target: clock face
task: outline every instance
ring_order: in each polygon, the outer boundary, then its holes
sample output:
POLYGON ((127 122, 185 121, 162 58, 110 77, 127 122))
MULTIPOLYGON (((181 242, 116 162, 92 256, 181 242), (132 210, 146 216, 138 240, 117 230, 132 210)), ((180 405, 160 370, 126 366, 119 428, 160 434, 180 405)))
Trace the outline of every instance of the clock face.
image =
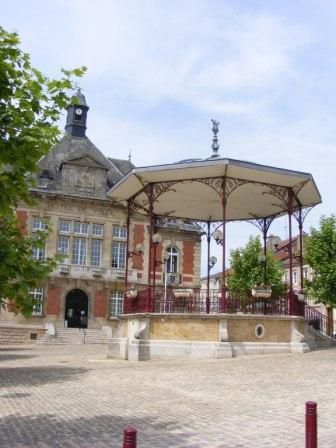
POLYGON ((78 108, 75 110, 76 115, 80 116, 82 114, 82 110, 78 108))

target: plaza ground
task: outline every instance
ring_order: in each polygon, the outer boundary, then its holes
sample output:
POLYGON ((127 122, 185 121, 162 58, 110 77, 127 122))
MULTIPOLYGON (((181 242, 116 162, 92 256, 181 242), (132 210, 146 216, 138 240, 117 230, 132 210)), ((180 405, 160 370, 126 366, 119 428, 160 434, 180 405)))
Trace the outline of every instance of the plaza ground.
POLYGON ((211 361, 163 361, 135 362, 106 360, 106 346, 0 346, 0 447, 93 447, 98 448, 121 447, 121 435, 123 426, 132 425, 138 429, 138 448, 178 447, 203 448, 304 447, 304 402, 310 399, 318 402, 319 422, 319 447, 334 448, 336 444, 335 426, 336 412, 336 348, 300 354, 263 355, 211 361))

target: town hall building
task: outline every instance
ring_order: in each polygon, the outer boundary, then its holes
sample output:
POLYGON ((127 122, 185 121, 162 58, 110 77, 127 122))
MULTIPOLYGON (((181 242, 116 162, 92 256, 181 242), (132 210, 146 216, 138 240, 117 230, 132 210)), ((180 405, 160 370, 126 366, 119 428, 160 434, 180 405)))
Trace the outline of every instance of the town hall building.
MULTIPOLYGON (((127 232, 124 209, 111 201, 106 194, 112 186, 134 168, 130 158, 125 160, 107 157, 94 145, 86 135, 87 121, 89 108, 83 95, 79 90, 76 103, 68 107, 65 134, 50 152, 40 160, 40 169, 35 187, 31 188, 31 194, 37 200, 35 206, 21 205, 17 211, 18 218, 24 223, 29 234, 49 227, 46 248, 35 248, 33 256, 39 259, 61 253, 64 258, 41 286, 31 291, 35 301, 32 317, 26 318, 3 309, 0 313, 0 320, 5 320, 36 324, 53 323, 55 327, 96 328, 109 324, 114 317, 122 313, 125 288, 126 260, 128 256, 128 284, 136 290, 144 289, 147 281, 146 274, 148 267, 148 223, 141 215, 132 217, 129 234, 130 252, 126 253, 127 232), (143 244, 143 251, 137 253, 135 249, 143 244)), ((177 286, 181 284, 192 287, 199 286, 200 276, 200 257, 201 235, 199 229, 191 223, 173 219, 167 219, 160 223, 160 240, 156 245, 157 266, 154 280, 159 285, 177 286)))

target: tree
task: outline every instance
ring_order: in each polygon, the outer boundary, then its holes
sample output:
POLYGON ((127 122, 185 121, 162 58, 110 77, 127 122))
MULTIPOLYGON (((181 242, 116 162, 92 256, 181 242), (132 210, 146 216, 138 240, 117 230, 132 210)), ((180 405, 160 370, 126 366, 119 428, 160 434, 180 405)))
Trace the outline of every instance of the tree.
POLYGON ((311 227, 310 235, 305 238, 305 249, 304 256, 305 262, 309 264, 313 270, 313 277, 311 281, 306 280, 306 284, 310 295, 317 300, 329 305, 336 306, 336 217, 333 215, 329 217, 322 216, 320 220, 320 227, 317 229, 311 227))
MULTIPOLYGON (((232 272, 228 277, 227 283, 228 291, 234 296, 240 299, 241 303, 246 303, 251 300, 251 290, 256 285, 260 285, 264 283, 264 271, 261 262, 257 259, 263 251, 260 238, 251 236, 245 247, 235 249, 230 252, 230 264, 232 272)), ((271 252, 267 251, 266 260, 266 278, 267 284, 271 287, 274 294, 279 295, 285 291, 285 286, 282 280, 283 274, 280 262, 274 256, 271 252)))
POLYGON ((29 55, 19 48, 19 37, 17 33, 9 33, 0 26, 0 301, 2 306, 8 299, 13 306, 25 314, 32 310, 32 301, 29 294, 29 289, 39 286, 48 273, 53 269, 56 259, 49 259, 38 261, 32 259, 32 247, 45 244, 46 232, 38 232, 34 238, 27 237, 16 217, 15 208, 21 203, 33 204, 28 190, 34 183, 34 176, 38 169, 38 162, 42 156, 46 154, 57 141, 60 133, 57 123, 63 110, 72 99, 73 76, 82 76, 85 71, 85 67, 72 70, 61 70, 62 74, 59 79, 50 79, 31 65, 29 55))

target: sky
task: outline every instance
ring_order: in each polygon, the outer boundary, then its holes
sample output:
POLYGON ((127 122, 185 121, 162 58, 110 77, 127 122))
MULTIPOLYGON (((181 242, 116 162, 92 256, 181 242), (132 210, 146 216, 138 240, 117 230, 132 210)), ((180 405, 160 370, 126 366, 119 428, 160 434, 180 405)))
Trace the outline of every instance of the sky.
MULTIPOLYGON (((335 213, 336 205, 335 185, 336 143, 336 0, 168 0, 29 0, 1 0, 1 25, 9 31, 17 31, 20 35, 23 49, 31 54, 32 64, 50 76, 58 76, 61 67, 70 68, 85 65, 88 69, 80 84, 90 108, 87 135, 106 156, 126 159, 131 149, 132 161, 136 166, 168 163, 187 158, 205 158, 211 156, 211 117, 220 121, 219 139, 221 156, 312 173, 322 196, 323 203, 313 209, 306 219, 304 230, 318 226, 320 216, 335 213)), ((244 245, 250 235, 259 232, 248 223, 229 223, 227 232, 229 249, 244 245)), ((270 232, 284 238, 288 235, 288 226, 284 217, 272 224, 270 232)), ((211 252, 220 259, 220 248, 214 244, 211 252)), ((206 268, 206 261, 203 256, 203 273, 206 268)), ((64 128, 64 116, 60 126, 64 128)))

